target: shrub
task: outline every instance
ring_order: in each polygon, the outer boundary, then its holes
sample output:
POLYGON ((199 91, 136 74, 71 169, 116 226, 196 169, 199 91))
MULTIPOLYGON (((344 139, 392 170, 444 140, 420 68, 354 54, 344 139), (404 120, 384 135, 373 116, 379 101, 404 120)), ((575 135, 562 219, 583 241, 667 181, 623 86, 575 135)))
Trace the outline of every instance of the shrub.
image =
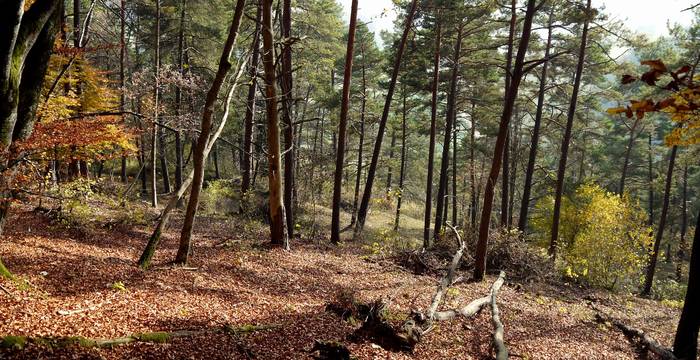
POLYGON ((238 212, 239 206, 240 196, 233 183, 231 180, 215 180, 210 182, 209 182, 207 187, 203 189, 200 201, 200 207, 204 213, 209 214, 224 215, 228 215, 238 212))
MULTIPOLYGON (((628 198, 608 192, 594 184, 583 184, 573 194, 562 199, 560 226, 560 233, 557 250, 560 255, 559 268, 569 277, 592 285, 613 289, 618 286, 623 286, 638 283, 637 276, 644 265, 647 252, 652 243, 651 231, 646 225, 646 213, 636 204, 631 203, 628 198)), ((536 240, 543 246, 548 246, 551 235, 552 217, 554 200, 551 195, 538 202, 532 224, 537 233, 536 240)))

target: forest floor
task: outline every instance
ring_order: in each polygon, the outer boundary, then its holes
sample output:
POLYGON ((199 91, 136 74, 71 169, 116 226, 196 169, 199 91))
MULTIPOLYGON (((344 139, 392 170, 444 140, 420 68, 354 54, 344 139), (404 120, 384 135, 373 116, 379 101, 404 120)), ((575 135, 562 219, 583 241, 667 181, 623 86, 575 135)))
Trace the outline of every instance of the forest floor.
MULTIPOLYGON (((192 262, 189 269, 169 266, 177 249, 179 222, 177 218, 166 233, 151 270, 142 271, 135 264, 150 233, 150 226, 94 225, 88 230, 67 226, 27 207, 15 206, 0 245, 0 256, 18 281, 0 280, 0 336, 81 336, 89 338, 113 338, 146 332, 214 329, 222 326, 275 325, 270 329, 243 334, 211 333, 173 339, 166 343, 132 343, 111 348, 47 347, 29 343, 22 349, 0 349, 0 358, 52 359, 57 358, 104 359, 240 359, 308 359, 315 340, 342 342, 357 359, 483 359, 492 357, 490 311, 485 310, 473 318, 442 322, 416 346, 414 353, 392 352, 370 342, 348 340, 360 324, 346 321, 324 309, 342 293, 352 293, 363 302, 383 298, 389 304, 389 320, 399 325, 414 308, 426 309, 438 280, 435 276, 417 275, 393 263, 369 255, 354 243, 333 247, 309 241, 294 241, 290 252, 266 246, 267 233, 264 225, 233 217, 200 217, 196 221, 192 262)), ((665 346, 670 346, 680 310, 655 301, 601 291, 581 289, 567 284, 507 282, 497 296, 507 342, 512 358, 535 359, 627 359, 646 358, 647 354, 611 325, 597 323, 588 301, 624 322, 649 332, 665 346)), ((488 294, 494 275, 480 283, 461 283, 447 293, 443 308, 452 308, 488 294)))

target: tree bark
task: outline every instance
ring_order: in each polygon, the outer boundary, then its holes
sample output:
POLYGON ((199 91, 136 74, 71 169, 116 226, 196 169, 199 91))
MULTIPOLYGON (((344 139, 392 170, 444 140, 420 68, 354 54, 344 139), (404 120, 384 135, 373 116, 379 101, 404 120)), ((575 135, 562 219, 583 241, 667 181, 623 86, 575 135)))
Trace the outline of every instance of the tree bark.
POLYGON ((167 162, 165 144, 166 146, 165 135, 162 126, 159 126, 158 129, 159 158, 161 170, 161 175, 163 182, 163 193, 171 193, 171 186, 169 176, 169 172, 167 162))
POLYGON ((194 171, 190 194, 180 238, 180 243, 175 261, 176 263, 187 264, 191 250, 191 243, 192 229, 197 210, 203 181, 206 158, 205 150, 212 128, 212 118, 219 92, 232 65, 230 61, 234 45, 237 39, 238 31, 244 11, 245 0, 237 0, 232 21, 219 63, 217 71, 211 87, 208 91, 204 107, 201 125, 201 132, 196 142, 193 154, 194 171))
MULTIPOLYGON (((518 223, 518 230, 524 233, 527 228, 529 208, 530 204, 531 190, 533 177, 539 143, 540 130, 544 106, 549 60, 543 63, 542 71, 540 75, 540 80, 537 107, 531 142, 528 161, 523 188, 523 194, 518 223)), ((547 43, 545 49, 544 59, 549 59, 552 40, 553 6, 549 14, 547 43)))
POLYGON ((444 208, 446 200, 447 186, 450 152, 450 143, 452 140, 452 134, 453 122, 455 118, 456 108, 457 83, 459 78, 459 63, 461 55, 462 29, 463 25, 459 23, 457 31, 457 36, 454 48, 453 64, 448 95, 445 126, 442 151, 441 165, 438 186, 438 191, 436 201, 436 213, 433 236, 435 240, 439 239, 444 220, 442 216, 447 217, 447 212, 444 208))
POLYGON ((535 0, 528 0, 526 13, 523 22, 523 30, 518 49, 513 69, 511 81, 504 105, 502 113, 490 171, 485 187, 481 219, 479 227, 479 234, 476 248, 474 278, 479 281, 483 280, 486 268, 486 255, 491 215, 493 205, 494 191, 498 178, 509 123, 512 115, 513 109, 518 93, 519 87, 523 74, 524 61, 530 38, 533 18, 538 9, 535 0))
POLYGON ((392 185, 392 168, 394 156, 394 151, 396 144, 396 129, 392 127, 391 138, 389 152, 387 170, 386 186, 385 186, 387 194, 391 193, 392 185))
POLYGON ((282 25, 281 27, 283 40, 281 66, 282 64, 282 77, 281 81, 282 99, 282 121, 284 125, 284 140, 285 144, 284 157, 284 201, 288 236, 294 238, 294 197, 295 178, 294 169, 296 149, 294 147, 294 127, 292 121, 292 107, 293 103, 292 92, 293 87, 292 82, 292 60, 291 37, 291 0, 282 0, 282 25))
POLYGON ((354 47, 356 28, 358 0, 353 0, 351 6, 351 10, 347 44, 344 72, 340 117, 338 131, 338 147, 336 153, 336 159, 334 179, 334 186, 332 210, 331 241, 334 244, 338 244, 340 240, 340 206, 342 191, 342 182, 346 141, 348 109, 349 109, 351 80, 354 54, 354 47))
POLYGON ((260 34, 262 11, 262 2, 258 1, 256 17, 256 27, 253 35, 252 54, 248 74, 250 78, 250 82, 248 89, 246 104, 246 111, 244 121, 244 133, 242 161, 242 179, 241 190, 242 194, 246 194, 249 190, 251 185, 251 179, 253 155, 254 151, 253 144, 253 136, 254 118, 256 110, 257 69, 259 60, 260 34))
POLYGON ((435 34, 435 45, 433 65, 432 93, 431 102, 431 116, 430 135, 428 155, 428 163, 426 187, 426 195, 424 216, 423 247, 430 248, 430 230, 432 210, 432 202, 433 180, 435 149, 437 115, 438 97, 440 70, 441 29, 439 10, 436 15, 436 20, 437 26, 435 34))
POLYGON ((151 136, 151 149, 150 153, 151 173, 151 203, 152 207, 158 207, 157 186, 157 150, 158 138, 157 134, 159 113, 158 109, 159 105, 159 85, 160 55, 160 27, 161 9, 160 0, 156 0, 155 37, 155 44, 154 49, 155 53, 154 58, 154 112, 151 136))
POLYGON ((649 262, 646 270, 645 283, 641 294, 647 296, 651 293, 653 282, 660 246, 665 228, 670 200, 671 192, 671 187, 673 180, 673 174, 677 152, 677 146, 673 146, 670 153, 669 162, 666 179, 662 209, 656 234, 654 245, 650 255, 649 262))
POLYGON ((399 71, 408 36, 410 32, 418 4, 417 0, 412 0, 409 11, 406 17, 403 34, 399 44, 386 97, 382 115, 380 120, 371 161, 367 175, 367 179, 361 203, 358 212, 358 216, 354 234, 356 236, 362 232, 368 211, 375 176, 387 121, 399 71))
POLYGON ((265 87, 267 118, 268 170, 269 196, 271 239, 271 244, 280 245, 285 249, 289 249, 289 241, 285 217, 286 213, 282 197, 281 158, 279 131, 279 119, 278 115, 274 51, 272 17, 272 0, 263 0, 262 23, 263 53, 263 64, 265 76, 265 87))
POLYGON ((360 184, 362 176, 363 153, 364 147, 365 125, 366 106, 367 100, 367 89, 366 68, 364 46, 362 42, 360 47, 362 59, 362 65, 361 69, 362 77, 362 94, 360 120, 360 129, 358 151, 357 169, 356 174, 351 221, 350 226, 355 225, 357 217, 357 210, 359 199, 360 184))
POLYGON ((622 195, 624 194, 626 178, 629 165, 630 156, 634 145, 634 141, 636 140, 636 136, 635 131, 637 126, 639 122, 639 118, 635 116, 635 120, 630 130, 630 134, 627 147, 626 148, 623 163, 623 167, 620 180, 619 190, 619 194, 622 195))
POLYGON ((400 167, 397 202, 394 226, 394 231, 398 231, 400 222, 401 210, 403 195, 405 175, 406 157, 406 139, 407 135, 406 130, 406 118, 407 114, 406 103, 406 97, 407 97, 405 84, 403 84, 402 89, 403 100, 402 109, 402 125, 401 148, 400 167))
POLYGON ((654 191, 654 183, 653 160, 653 153, 652 136, 651 131, 648 135, 648 207, 649 217, 648 221, 649 226, 653 226, 655 222, 654 217, 654 200, 655 196, 654 191))
POLYGON ((697 346, 698 334, 700 326, 700 310, 697 305, 700 304, 700 213, 697 217, 697 223, 693 243, 689 271, 689 276, 684 305, 677 329, 673 347, 674 355, 679 359, 685 359, 689 360, 697 358, 697 346))
MULTIPOLYGON (((458 212, 457 207, 458 206, 457 201, 457 142, 457 133, 458 131, 456 121, 456 114, 453 127, 454 125, 454 130, 452 136, 452 140, 453 144, 452 149, 452 172, 451 176, 452 186, 452 192, 451 196, 452 200, 452 223, 454 226, 458 226, 457 219, 458 212)), ((445 214, 445 218, 447 217, 445 214)))
MULTIPOLYGON (((503 169, 502 179, 501 202, 501 206, 500 223, 501 227, 507 227, 508 219, 509 190, 510 142, 510 129, 508 129, 505 142, 504 148, 502 165, 503 169)), ((504 92, 505 96, 507 96, 511 79, 512 57, 517 16, 516 9, 516 0, 511 0, 511 16, 509 24, 509 30, 508 45, 506 57, 505 91, 504 92)))
POLYGON ((548 253, 555 260, 558 240, 562 198, 564 189, 564 181, 568 157, 568 151, 571 141, 573 122, 576 112, 579 91, 583 70, 586 52, 587 40, 589 24, 591 20, 591 0, 588 0, 585 12, 585 17, 578 57, 578 61, 574 81, 572 94, 567 115, 567 121, 565 131, 562 142, 561 155, 558 169, 553 212, 553 220, 550 243, 548 253))
POLYGON ((688 165, 686 161, 684 165, 682 190, 681 221, 680 238, 677 255, 676 279, 679 283, 682 279, 682 264, 686 257, 686 248, 687 244, 686 241, 687 225, 688 221, 687 210, 688 194, 687 190, 688 180, 688 165))
MULTIPOLYGON (((124 112, 126 108, 125 83, 126 52, 126 38, 125 34, 126 14, 125 10, 126 4, 126 0, 120 0, 120 110, 124 112)), ((122 156, 121 161, 121 165, 120 178, 123 183, 127 183, 127 160, 126 156, 122 156)), ((123 113, 122 122, 126 123, 126 117, 123 113)))

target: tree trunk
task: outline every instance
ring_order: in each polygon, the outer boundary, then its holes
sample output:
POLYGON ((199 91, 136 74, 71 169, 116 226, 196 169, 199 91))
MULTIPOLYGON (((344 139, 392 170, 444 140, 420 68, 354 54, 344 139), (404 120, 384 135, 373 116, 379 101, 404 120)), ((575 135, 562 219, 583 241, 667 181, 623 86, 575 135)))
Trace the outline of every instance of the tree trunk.
POLYGON ((183 172, 184 168, 183 163, 183 143, 182 138, 184 133, 182 129, 178 129, 176 133, 175 146, 176 157, 175 172, 175 191, 179 190, 183 185, 183 172))
POLYGON ((623 168, 622 170, 619 188, 619 194, 622 195, 624 194, 626 177, 629 165, 630 156, 636 139, 635 131, 637 126, 639 122, 639 118, 635 116, 635 120, 630 130, 630 134, 627 147, 626 147, 623 164, 623 168))
POLYGON ((391 138, 389 152, 387 170, 386 186, 385 186, 387 194, 391 193, 392 185, 392 166, 394 156, 394 152, 396 141, 396 131, 392 126, 391 138))
POLYGON ((458 226, 457 221, 457 171, 457 126, 455 118, 454 130, 452 136, 452 140, 453 144, 452 149, 452 174, 451 178, 452 182, 452 226, 458 226))
POLYGON ((677 255, 676 279, 679 283, 682 279, 682 264, 686 257, 686 245, 687 247, 686 238, 688 217, 687 216, 687 206, 688 198, 687 200, 688 191, 687 193, 688 177, 688 167, 687 162, 684 165, 682 190, 681 221, 680 238, 677 255))
POLYGON ((650 254, 650 257, 646 272, 644 288, 641 294, 647 296, 651 293, 657 260, 661 242, 662 241, 666 223, 671 193, 671 187, 673 180, 673 172, 675 165, 675 161, 677 153, 677 146, 673 146, 670 153, 668 169, 667 171, 663 202, 659 223, 656 234, 654 246, 650 254))
POLYGON ((171 186, 169 176, 169 172, 167 163, 166 152, 166 147, 165 134, 162 127, 160 125, 158 129, 159 157, 161 170, 161 175, 163 182, 163 193, 171 193, 171 186))
MULTIPOLYGON (((502 180, 500 224, 502 228, 507 226, 508 218, 509 189, 510 143, 510 129, 508 129, 505 141, 502 166, 503 168, 502 180)), ((511 16, 509 26, 508 49, 507 47, 506 62, 505 87, 504 95, 507 96, 511 80, 512 60, 516 22, 517 18, 516 7, 516 0, 511 0, 511 16)))
POLYGON ((440 60, 441 38, 441 20, 440 22, 439 11, 436 15, 436 20, 437 26, 435 36, 435 45, 433 67, 432 92, 431 103, 431 118, 430 135, 428 155, 428 163, 426 187, 426 195, 424 216, 423 247, 426 248, 430 247, 430 232, 432 205, 433 177, 434 168, 435 146, 436 133, 437 113, 438 99, 440 60))
POLYGON ((155 53, 154 58, 154 112, 151 136, 151 150, 150 154, 151 172, 151 203, 152 207, 158 207, 157 188, 157 149, 158 139, 157 135, 159 111, 158 112, 159 102, 159 81, 160 59, 160 23, 161 11, 160 0, 156 0, 155 37, 155 44, 154 49, 155 53))
POLYGON ((523 74, 524 61, 530 39, 532 23, 533 18, 538 9, 535 0, 528 0, 526 13, 523 22, 523 30, 515 60, 510 84, 508 93, 506 97, 501 118, 490 171, 485 187, 481 219, 479 229, 479 233, 475 257, 475 267, 474 278, 479 281, 483 280, 486 268, 486 256, 491 214, 493 206, 494 190, 497 182, 509 123, 512 115, 514 104, 518 94, 519 87, 523 74))
POLYGON ((691 256, 689 271, 689 276, 684 305, 678 325, 673 348, 674 355, 680 360, 691 360, 697 358, 697 346, 698 334, 700 326, 700 308, 697 307, 700 302, 700 214, 698 214, 696 227, 691 256))
POLYGON ((407 15, 401 40, 398 47, 390 81, 381 118, 379 122, 378 132, 373 151, 372 158, 367 175, 367 179, 361 203, 358 212, 358 217, 355 229, 355 236, 359 235, 363 230, 370 203, 373 184, 375 176, 387 121, 399 71, 408 36, 412 26, 413 20, 416 10, 418 4, 417 0, 412 0, 411 6, 407 15))
POLYGON ((476 227, 476 222, 478 201, 477 200, 478 195, 476 182, 475 153, 475 134, 476 130, 475 107, 475 103, 472 102, 470 117, 470 183, 470 196, 471 200, 470 211, 470 221, 472 229, 476 227))
POLYGON ((355 225, 357 217, 357 210, 359 199, 360 184, 362 176, 363 152, 364 147, 365 125, 365 120, 367 96, 366 66, 364 48, 364 43, 362 43, 360 48, 362 57, 362 94, 360 120, 360 129, 358 151, 357 169, 356 174, 351 221, 350 226, 355 225))
POLYGON ((650 131, 648 138, 648 198, 649 226, 653 226, 655 222, 654 217, 654 183, 653 160, 652 161, 653 156, 652 135, 650 131))
POLYGON ((201 132, 197 140, 193 153, 194 172, 190 195, 187 206, 183 226, 180 237, 180 243, 175 263, 187 264, 191 250, 191 241, 192 229, 197 210, 203 181, 206 158, 205 150, 212 128, 212 118, 219 92, 224 83, 227 74, 232 66, 230 60, 237 37, 240 24, 244 11, 245 0, 237 0, 232 21, 219 63, 218 68, 211 87, 208 91, 202 117, 201 132))
POLYGON ((394 224, 394 231, 398 231, 399 227, 404 185, 405 176, 406 156, 406 117, 407 113, 406 104, 406 98, 407 96, 406 91, 405 84, 403 84, 402 89, 403 96, 402 115, 402 124, 400 168, 398 190, 398 194, 396 212, 394 224))
MULTIPOLYGON (((125 10, 126 4, 126 0, 120 0, 120 109, 123 113, 126 107, 125 106, 126 101, 125 90, 125 78, 126 56, 126 40, 125 33, 126 15, 125 10)), ((120 178, 123 183, 127 183, 127 160, 126 156, 122 156, 121 161, 121 167, 120 178)), ((122 113, 122 122, 126 123, 126 116, 122 113)))
POLYGON ((591 0, 588 0, 585 12, 585 17, 578 57, 578 61, 575 76, 572 95, 567 115, 567 121, 562 143, 560 160, 558 169, 553 212, 553 220, 550 243, 548 252, 552 259, 556 258, 556 254, 559 232, 559 227, 562 199, 564 188, 564 181, 568 157, 568 151, 572 135, 573 121, 575 116, 579 90, 583 71, 587 42, 588 31, 591 14, 591 0))
POLYGON ((433 237, 437 241, 440 236, 443 223, 443 216, 447 218, 447 211, 442 208, 446 202, 447 184, 447 175, 449 167, 450 149, 450 143, 452 139, 452 131, 456 110, 456 100, 457 84, 459 76, 459 64, 461 53, 462 31, 463 24, 460 24, 457 32, 457 36, 454 48, 453 65, 450 82, 450 88, 448 94, 444 135, 443 142, 441 164, 436 202, 436 213, 433 237))
POLYGON ((260 36, 261 19, 262 15, 261 1, 258 1, 256 19, 256 27, 253 35, 252 54, 248 74, 250 78, 250 82, 248 89, 246 104, 246 111, 244 120, 243 151, 241 171, 242 171, 242 178, 241 193, 245 194, 250 190, 253 156, 253 135, 254 119, 256 108, 257 72, 259 58, 260 36))
POLYGON ((338 244, 340 240, 340 206, 342 191, 342 182, 346 142, 347 122, 348 113, 350 98, 350 91, 352 72, 357 15, 358 0, 352 1, 349 27, 345 62, 340 117, 338 131, 338 147, 336 153, 336 159, 334 179, 334 186, 332 210, 331 241, 334 244, 338 244))
POLYGON ((295 178, 294 169, 296 149, 294 147, 294 127, 292 121, 292 106, 293 102, 292 91, 293 87, 292 82, 292 60, 291 37, 291 0, 283 0, 282 13, 282 24, 281 28, 284 41, 282 48, 282 60, 281 58, 282 72, 281 86, 282 94, 282 121, 284 125, 284 140, 285 144, 284 157, 284 200, 288 237, 294 238, 294 197, 295 178))
POLYGON ((268 170, 271 240, 272 244, 281 245, 285 249, 289 249, 289 241, 286 227, 285 212, 282 196, 281 159, 279 132, 279 120, 278 116, 274 49, 272 19, 272 0, 263 0, 262 22, 263 52, 263 64, 265 76, 265 87, 267 118, 268 170))

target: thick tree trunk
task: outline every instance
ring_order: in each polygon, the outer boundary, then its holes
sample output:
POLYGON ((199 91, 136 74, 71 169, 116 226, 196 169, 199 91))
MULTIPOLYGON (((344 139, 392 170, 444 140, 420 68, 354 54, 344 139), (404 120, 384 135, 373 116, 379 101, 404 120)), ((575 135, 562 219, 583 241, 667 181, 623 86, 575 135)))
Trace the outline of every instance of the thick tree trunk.
MULTIPOLYGON (((528 216, 534 171, 539 143, 540 130, 545 98, 549 61, 544 61, 540 77, 539 92, 535 118, 530 146, 529 156, 528 161, 523 188, 523 194, 518 223, 518 230, 524 233, 527 230, 528 216)), ((553 6, 549 14, 547 43, 545 49, 545 59, 549 58, 552 40, 553 6)))
POLYGON ((513 109, 518 93, 519 87, 523 74, 524 61, 527 51, 531 33, 532 21, 534 16, 538 9, 535 0, 528 0, 526 13, 523 22, 523 30, 515 60, 510 84, 508 94, 505 101, 501 117, 498 134, 494 150, 490 172, 485 186, 481 220, 479 227, 479 234, 476 248, 474 278, 479 281, 483 280, 486 268, 486 255, 491 215, 493 207, 494 190, 497 182, 509 123, 512 115, 513 109))
POLYGON ((278 114, 273 36, 272 17, 272 0, 263 0, 262 22, 263 54, 263 64, 265 76, 265 87, 267 118, 268 172, 271 243, 289 249, 289 242, 285 217, 286 213, 282 197, 281 158, 279 131, 279 119, 278 114))
POLYGON ((352 1, 349 27, 345 62, 340 117, 338 131, 338 147, 336 153, 336 159, 334 179, 334 187, 332 208, 331 241, 334 244, 338 244, 340 240, 340 206, 342 191, 342 182, 346 142, 347 125, 347 121, 350 98, 350 91, 354 53, 354 47, 357 17, 358 0, 352 1))
POLYGON ((406 130, 406 117, 407 113, 406 104, 406 97, 407 97, 405 85, 404 83, 402 92, 403 97, 402 112, 402 124, 401 147, 400 168, 398 190, 398 194, 395 218, 394 225, 394 231, 398 231, 400 222, 401 209, 403 196, 404 185, 405 177, 406 155, 406 139, 407 135, 406 130))
POLYGON ((284 154, 284 201, 288 236, 294 238, 294 198, 295 178, 294 169, 296 149, 294 147, 294 127, 292 123, 292 110, 293 100, 292 91, 293 87, 292 82, 292 60, 291 37, 291 0, 283 0, 282 13, 282 24, 281 28, 284 41, 282 48, 282 60, 281 58, 282 72, 281 86, 282 94, 282 120, 284 127, 284 141, 285 145, 284 154))
POLYGON ((674 355, 679 359, 693 360, 697 358, 698 336, 700 325, 700 308, 698 307, 700 303, 700 214, 697 215, 697 223, 693 242, 689 272, 689 276, 684 306, 681 315, 676 334, 673 348, 674 355))
POLYGON ((667 219, 671 193, 671 187, 673 180, 673 174, 677 152, 677 146, 673 146, 670 153, 669 162, 666 179, 662 209, 656 234, 654 245, 652 249, 647 267, 644 286, 641 294, 647 296, 651 293, 656 266, 658 258, 658 254, 663 236, 667 219))
POLYGON ((553 260, 556 256, 557 246, 559 234, 559 230, 562 198, 564 189, 564 181, 568 157, 568 150, 571 142, 573 123, 576 111, 579 90, 583 71, 586 52, 587 40, 589 24, 592 15, 591 10, 591 0, 588 0, 585 12, 585 17, 578 57, 578 61, 574 81, 572 94, 567 115, 567 121, 565 131, 562 142, 561 155, 558 169, 553 212, 553 220, 551 232, 551 237, 548 252, 553 260))
POLYGON ((635 130, 639 122, 639 118, 635 117, 634 123, 630 129, 630 133, 628 143, 626 148, 623 162, 623 166, 621 175, 619 188, 618 192, 621 196, 624 194, 626 178, 630 161, 630 157, 636 138, 635 130))
POLYGON ((370 203, 373 184, 377 168, 387 121, 400 67, 408 36, 410 32, 418 4, 417 0, 412 0, 410 8, 405 20, 404 29, 395 59, 382 114, 379 124, 377 136, 374 147, 370 166, 368 170, 366 183, 361 203, 358 212, 357 222, 355 228, 355 236, 359 235, 363 230, 370 203))
MULTIPOLYGON (((213 83, 207 94, 206 101, 204 107, 201 125, 201 131, 196 143, 193 154, 194 171, 190 194, 180 238, 180 243, 175 261, 176 263, 187 264, 191 250, 191 243, 192 229, 198 206, 204 175, 206 156, 205 151, 212 128, 212 118, 219 92, 232 65, 230 60, 237 37, 239 28, 244 11, 245 0, 237 0, 232 21, 213 83)), ((241 74, 240 69, 237 77, 241 74)))
POLYGON ((431 102, 431 117, 430 136, 428 154, 428 163, 426 187, 426 195, 424 216, 423 247, 426 248, 430 247, 430 230, 432 210, 433 175, 434 169, 435 145, 436 134, 437 114, 440 67, 441 31, 441 23, 439 13, 436 13, 436 20, 437 26, 435 34, 435 45, 433 65, 432 93, 431 102))
POLYGON ((243 150, 241 167, 242 177, 241 191, 244 195, 249 191, 251 184, 251 178, 254 148, 253 147, 253 134, 256 108, 257 80, 257 71, 259 59, 260 37, 260 32, 262 12, 262 1, 258 1, 256 20, 256 26, 253 38, 251 61, 249 66, 248 75, 250 78, 250 82, 248 89, 246 104, 246 111, 244 121, 243 150))
POLYGON ((447 211, 443 209, 446 202, 447 184, 447 175, 449 167, 450 149, 450 143, 452 140, 452 134, 453 122, 455 118, 456 108, 457 83, 459 78, 459 64, 461 53, 462 31, 462 23, 457 30, 457 36, 454 48, 453 65, 448 95, 446 117, 443 142, 441 164, 436 202, 436 213, 433 237, 436 241, 439 239, 444 220, 442 216, 447 217, 447 211))

